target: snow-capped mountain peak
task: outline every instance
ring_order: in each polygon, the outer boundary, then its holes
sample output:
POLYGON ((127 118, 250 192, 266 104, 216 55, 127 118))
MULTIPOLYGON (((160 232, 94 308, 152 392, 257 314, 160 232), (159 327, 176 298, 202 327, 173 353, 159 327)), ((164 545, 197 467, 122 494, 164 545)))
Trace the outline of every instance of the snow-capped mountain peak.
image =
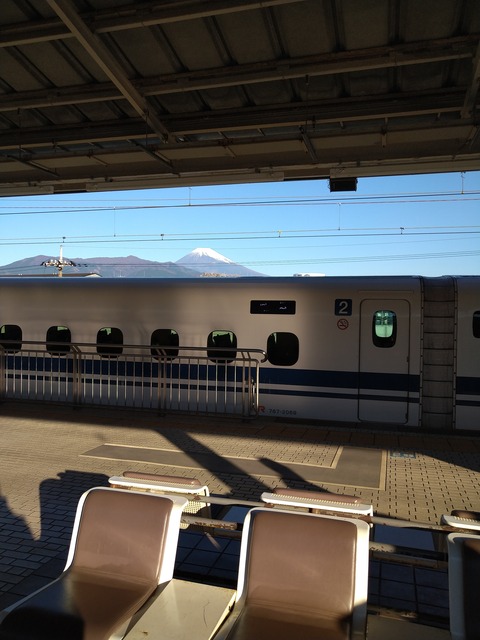
POLYGON ((214 275, 235 277, 244 276, 260 276, 261 274, 238 264, 214 250, 209 248, 197 248, 175 262, 176 263, 199 272, 203 275, 214 275))
POLYGON ((214 260, 219 262, 223 262, 233 264, 233 261, 227 258, 221 254, 214 250, 209 248, 198 248, 194 250, 188 255, 196 258, 205 259, 205 258, 214 260))

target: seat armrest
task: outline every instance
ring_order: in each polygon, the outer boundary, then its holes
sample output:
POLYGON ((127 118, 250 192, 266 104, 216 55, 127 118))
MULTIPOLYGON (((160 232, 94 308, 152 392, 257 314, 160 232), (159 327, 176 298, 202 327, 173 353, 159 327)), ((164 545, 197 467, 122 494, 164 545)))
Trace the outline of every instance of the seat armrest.
POLYGON ((336 500, 335 494, 331 494, 333 498, 326 498, 306 497, 298 495, 287 495, 265 492, 261 494, 261 500, 267 504, 272 505, 280 505, 286 507, 302 507, 317 510, 340 512, 366 516, 373 515, 373 506, 368 504, 364 504, 357 502, 350 502, 342 500, 336 500))

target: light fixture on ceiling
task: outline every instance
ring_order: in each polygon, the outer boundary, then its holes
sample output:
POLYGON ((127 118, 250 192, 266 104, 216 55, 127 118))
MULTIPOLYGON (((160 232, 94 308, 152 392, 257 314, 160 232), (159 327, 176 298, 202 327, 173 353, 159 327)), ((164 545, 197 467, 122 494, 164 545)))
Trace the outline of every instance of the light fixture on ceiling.
POLYGON ((329 178, 329 186, 330 192, 351 191, 356 191, 358 179, 354 177, 344 177, 340 178, 329 178))

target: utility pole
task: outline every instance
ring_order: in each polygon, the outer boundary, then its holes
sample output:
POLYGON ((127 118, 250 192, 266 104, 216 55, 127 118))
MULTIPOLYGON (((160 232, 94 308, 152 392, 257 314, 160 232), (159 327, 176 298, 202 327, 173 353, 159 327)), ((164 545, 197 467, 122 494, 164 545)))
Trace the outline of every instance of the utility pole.
POLYGON ((60 245, 60 253, 59 258, 52 258, 46 261, 42 262, 42 266, 48 267, 52 266, 56 268, 58 272, 58 277, 62 277, 63 268, 66 266, 78 266, 74 262, 68 259, 63 259, 63 245, 60 245))

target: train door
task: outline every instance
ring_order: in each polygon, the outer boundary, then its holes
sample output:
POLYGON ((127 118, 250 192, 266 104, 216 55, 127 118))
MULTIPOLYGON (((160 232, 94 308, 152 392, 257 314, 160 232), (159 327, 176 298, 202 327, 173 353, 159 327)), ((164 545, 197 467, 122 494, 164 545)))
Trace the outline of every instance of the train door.
POLYGON ((456 370, 455 399, 455 428, 479 431, 480 427, 480 297, 478 291, 478 278, 472 277, 463 277, 457 279, 456 283, 458 295, 458 312, 456 370))
POLYGON ((390 299, 366 299, 361 302, 360 314, 359 392, 358 399, 358 418, 362 421, 404 424, 408 419, 409 383, 410 304, 407 300, 390 299))

